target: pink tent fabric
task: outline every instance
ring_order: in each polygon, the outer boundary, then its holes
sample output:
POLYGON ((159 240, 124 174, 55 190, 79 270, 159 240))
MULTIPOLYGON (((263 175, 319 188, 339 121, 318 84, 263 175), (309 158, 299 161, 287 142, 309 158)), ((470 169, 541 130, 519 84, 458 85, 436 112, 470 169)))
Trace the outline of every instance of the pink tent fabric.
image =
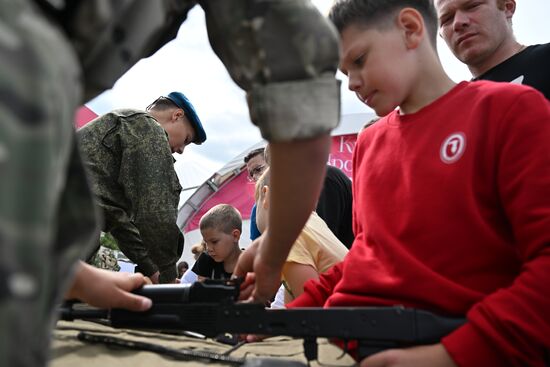
MULTIPOLYGON (((183 229, 184 232, 189 232, 198 229, 198 225, 201 217, 210 209, 217 204, 224 203, 232 205, 239 210, 244 219, 249 219, 251 210, 254 203, 254 183, 248 182, 246 168, 236 176, 227 182, 217 191, 211 196, 203 202, 198 211, 196 211, 183 229)), ((356 140, 358 134, 349 134, 345 135, 333 136, 331 150, 327 163, 340 169, 351 178, 352 172, 352 155, 356 140)))
POLYGON ((190 231, 198 228, 199 222, 203 214, 216 205, 223 203, 231 204, 233 206, 238 209, 244 219, 249 219, 251 210, 254 203, 254 183, 248 181, 246 169, 241 172, 233 179, 229 183, 225 185, 210 198, 204 204, 188 223, 188 224, 184 231, 190 231))
POLYGON ((75 120, 75 127, 78 129, 97 117, 98 115, 88 108, 87 106, 83 105, 76 111, 75 120))

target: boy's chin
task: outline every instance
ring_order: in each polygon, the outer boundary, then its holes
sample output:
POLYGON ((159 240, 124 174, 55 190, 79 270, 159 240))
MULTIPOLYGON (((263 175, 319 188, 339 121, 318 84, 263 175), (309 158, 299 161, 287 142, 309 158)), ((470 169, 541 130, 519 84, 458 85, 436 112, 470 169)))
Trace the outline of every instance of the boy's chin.
POLYGON ((393 108, 385 108, 383 107, 373 108, 377 116, 382 117, 386 116, 397 108, 397 106, 393 108))

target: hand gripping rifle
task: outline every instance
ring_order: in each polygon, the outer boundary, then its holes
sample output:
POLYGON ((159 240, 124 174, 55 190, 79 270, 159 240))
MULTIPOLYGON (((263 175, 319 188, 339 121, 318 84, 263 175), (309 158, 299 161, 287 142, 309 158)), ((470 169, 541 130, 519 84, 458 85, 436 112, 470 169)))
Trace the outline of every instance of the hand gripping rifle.
POLYGON ((401 307, 353 307, 319 308, 267 309, 262 304, 252 303, 237 303, 240 283, 232 280, 208 280, 204 282, 196 282, 191 285, 163 285, 145 286, 133 292, 153 300, 153 308, 144 312, 133 312, 121 309, 101 310, 76 310, 71 303, 65 303, 61 310, 61 320, 86 319, 107 319, 111 326, 118 328, 191 331, 211 337, 224 333, 245 334, 281 335, 304 338, 304 353, 309 361, 317 358, 316 337, 335 338, 346 341, 355 340, 357 344, 357 354, 360 359, 388 348, 398 348, 436 343, 465 322, 463 318, 447 318, 425 311, 401 307))

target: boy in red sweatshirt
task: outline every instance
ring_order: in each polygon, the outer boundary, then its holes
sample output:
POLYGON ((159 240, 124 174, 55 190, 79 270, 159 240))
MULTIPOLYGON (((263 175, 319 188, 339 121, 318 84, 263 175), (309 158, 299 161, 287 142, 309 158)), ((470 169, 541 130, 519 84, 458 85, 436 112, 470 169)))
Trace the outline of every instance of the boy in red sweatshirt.
POLYGON ((542 94, 526 86, 479 81, 455 84, 444 72, 436 52, 437 18, 431 0, 347 0, 336 3, 329 16, 340 32, 342 47, 341 69, 349 78, 349 88, 382 118, 359 135, 354 156, 354 177, 353 182, 355 242, 346 258, 318 280, 306 282, 304 294, 289 305, 297 307, 383 306, 402 305, 450 316, 467 316, 467 323, 434 345, 382 352, 363 360, 363 366, 545 366, 550 346, 550 174, 550 106, 542 94))

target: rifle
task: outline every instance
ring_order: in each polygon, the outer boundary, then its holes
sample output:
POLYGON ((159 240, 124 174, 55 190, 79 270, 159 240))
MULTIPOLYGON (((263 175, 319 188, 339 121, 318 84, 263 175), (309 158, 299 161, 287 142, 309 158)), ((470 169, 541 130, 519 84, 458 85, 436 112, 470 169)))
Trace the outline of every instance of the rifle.
POLYGON ((443 337, 454 330, 466 321, 462 318, 451 318, 439 316, 426 311, 398 306, 392 307, 353 307, 319 308, 267 309, 261 303, 237 303, 241 282, 232 280, 209 280, 202 282, 196 282, 191 285, 163 285, 145 286, 133 292, 152 299, 153 307, 146 312, 134 312, 120 309, 102 310, 80 310, 73 308, 73 303, 65 303, 61 310, 61 320, 85 319, 90 320, 106 319, 114 328, 124 328, 166 330, 182 330, 196 332, 208 337, 214 337, 221 333, 277 335, 304 338, 304 353, 309 361, 317 359, 317 337, 334 338, 346 341, 355 340, 357 344, 357 356, 361 359, 385 349, 437 343, 443 337))

